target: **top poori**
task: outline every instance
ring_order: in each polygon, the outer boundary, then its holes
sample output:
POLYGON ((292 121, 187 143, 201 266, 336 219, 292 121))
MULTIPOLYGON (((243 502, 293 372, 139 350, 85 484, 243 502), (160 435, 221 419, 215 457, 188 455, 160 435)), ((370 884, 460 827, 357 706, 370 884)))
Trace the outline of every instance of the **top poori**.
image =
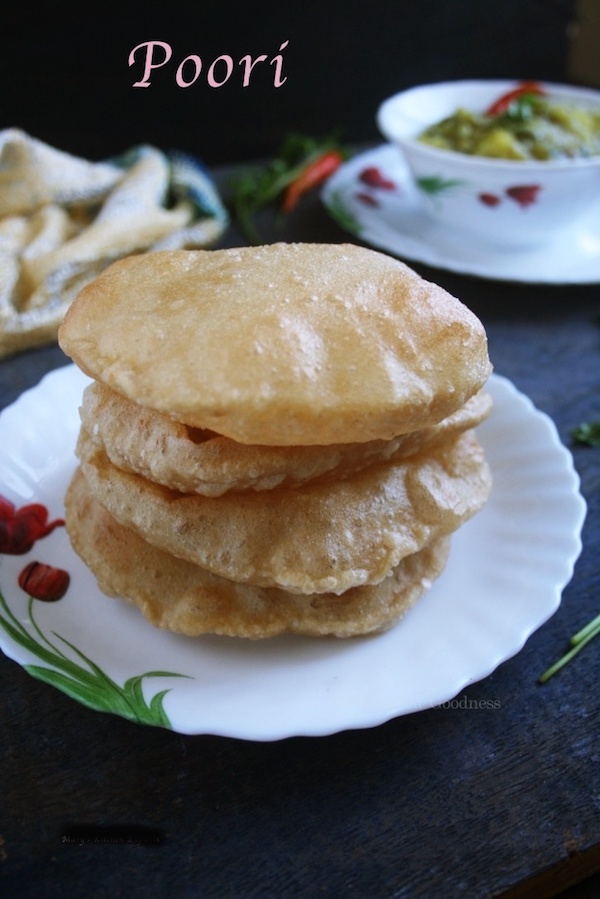
POLYGON ((113 264, 81 291, 69 309, 58 334, 61 347, 87 374, 137 403, 163 413, 188 426, 212 430, 240 443, 272 445, 313 445, 386 439, 435 424, 455 412, 482 387, 491 371, 484 328, 474 314, 443 289, 422 279, 405 264, 384 254, 354 245, 283 244, 220 250, 168 251, 130 257, 113 264))

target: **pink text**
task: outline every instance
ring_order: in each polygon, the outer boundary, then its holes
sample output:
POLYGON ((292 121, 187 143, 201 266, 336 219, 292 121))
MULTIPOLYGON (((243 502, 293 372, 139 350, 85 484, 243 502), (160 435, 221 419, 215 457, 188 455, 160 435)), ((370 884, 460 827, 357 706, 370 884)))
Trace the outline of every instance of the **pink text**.
MULTIPOLYGON (((217 57, 207 66, 200 56, 193 54, 187 56, 180 61, 175 72, 175 84, 181 88, 188 88, 197 82, 203 72, 208 86, 212 88, 219 88, 229 81, 236 71, 240 75, 241 87, 248 87, 255 67, 266 63, 273 68, 273 83, 275 88, 281 87, 288 79, 283 74, 283 52, 289 43, 287 39, 280 46, 277 54, 268 61, 268 55, 262 54, 254 58, 250 55, 245 55, 236 62, 230 55, 224 54, 217 57)), ((146 88, 151 86, 151 80, 155 71, 167 65, 173 57, 173 49, 168 42, 154 40, 142 42, 131 50, 128 61, 130 67, 140 59, 143 63, 143 76, 132 84, 134 88, 146 88)))

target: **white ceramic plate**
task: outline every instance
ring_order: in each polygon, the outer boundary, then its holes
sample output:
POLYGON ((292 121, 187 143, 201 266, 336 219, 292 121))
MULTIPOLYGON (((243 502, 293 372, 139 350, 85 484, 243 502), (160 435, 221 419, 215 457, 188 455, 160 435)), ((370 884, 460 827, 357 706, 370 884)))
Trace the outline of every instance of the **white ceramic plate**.
MULTIPOLYGON (((528 636, 554 613, 581 548, 580 533, 586 510, 570 453, 561 445, 554 424, 504 378, 493 375, 489 385, 496 403, 493 415, 479 430, 496 481, 492 497, 482 512, 454 536, 448 567, 431 590, 394 629, 381 636, 346 640, 287 637, 257 642, 218 637, 186 638, 159 631, 145 622, 134 608, 99 593, 93 577, 72 551, 64 527, 59 526, 21 555, 0 555, 0 645, 4 653, 31 672, 87 705, 188 734, 212 734, 256 740, 273 740, 296 735, 324 735, 347 729, 369 727, 452 699, 466 685, 484 677, 520 649, 528 636), (68 571, 71 582, 63 599, 50 603, 33 599, 17 585, 20 572, 33 561, 68 571)), ((79 425, 78 404, 87 379, 72 365, 52 372, 0 414, 0 493, 18 509, 35 502, 46 507, 51 521, 63 515, 63 496, 75 464, 73 451, 79 425)))
POLYGON ((398 149, 390 144, 385 144, 351 159, 328 180, 322 192, 324 205, 341 226, 364 242, 402 258, 461 273, 497 280, 531 283, 566 284, 600 283, 600 202, 591 216, 579 221, 577 227, 566 228, 557 239, 541 247, 512 251, 475 241, 434 222, 428 215, 398 149), (377 169, 388 187, 371 186, 360 179, 366 169, 377 169))

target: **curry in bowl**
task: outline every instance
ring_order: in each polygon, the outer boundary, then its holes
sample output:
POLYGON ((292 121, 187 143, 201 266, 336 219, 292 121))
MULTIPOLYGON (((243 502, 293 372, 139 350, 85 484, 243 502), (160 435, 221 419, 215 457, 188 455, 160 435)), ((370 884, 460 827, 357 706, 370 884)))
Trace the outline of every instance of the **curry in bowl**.
POLYGON ((581 158, 600 155, 600 111, 571 103, 560 103, 548 96, 543 87, 533 82, 524 82, 516 88, 500 96, 483 112, 476 112, 460 107, 451 115, 443 118, 420 133, 419 141, 438 148, 481 157, 517 160, 551 160, 581 158))

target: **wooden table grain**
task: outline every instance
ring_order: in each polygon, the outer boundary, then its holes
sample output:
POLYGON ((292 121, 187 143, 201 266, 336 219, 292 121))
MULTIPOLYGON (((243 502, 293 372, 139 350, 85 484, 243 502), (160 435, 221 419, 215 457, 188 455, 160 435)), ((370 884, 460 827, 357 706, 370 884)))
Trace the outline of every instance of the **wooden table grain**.
MULTIPOLYGON (((572 447, 588 510, 583 536, 584 547, 558 612, 526 642, 524 648, 485 679, 463 690, 464 702, 399 718, 375 728, 345 732, 322 738, 291 738, 266 744, 211 736, 184 736, 89 710, 54 689, 29 677, 17 664, 0 655, 0 785, 0 890, 7 897, 205 897, 211 899, 402 897, 528 897, 575 896, 600 895, 600 752, 599 639, 545 686, 537 685, 538 675, 563 652, 567 638, 600 611, 600 448, 572 447)), ((582 421, 600 417, 600 286, 534 286, 487 281, 412 264, 415 269, 461 298, 485 322, 495 371, 508 377, 554 420, 564 443, 571 446, 570 430, 582 421)), ((48 371, 69 362, 55 345, 0 361, 0 406, 7 406, 48 371)), ((266 243, 279 239, 341 242, 350 238, 329 218, 316 197, 310 197, 281 230, 267 216, 261 223, 266 243)), ((220 245, 231 246, 245 242, 232 226, 220 245)), ((224 193, 231 170, 216 170, 224 193)))

